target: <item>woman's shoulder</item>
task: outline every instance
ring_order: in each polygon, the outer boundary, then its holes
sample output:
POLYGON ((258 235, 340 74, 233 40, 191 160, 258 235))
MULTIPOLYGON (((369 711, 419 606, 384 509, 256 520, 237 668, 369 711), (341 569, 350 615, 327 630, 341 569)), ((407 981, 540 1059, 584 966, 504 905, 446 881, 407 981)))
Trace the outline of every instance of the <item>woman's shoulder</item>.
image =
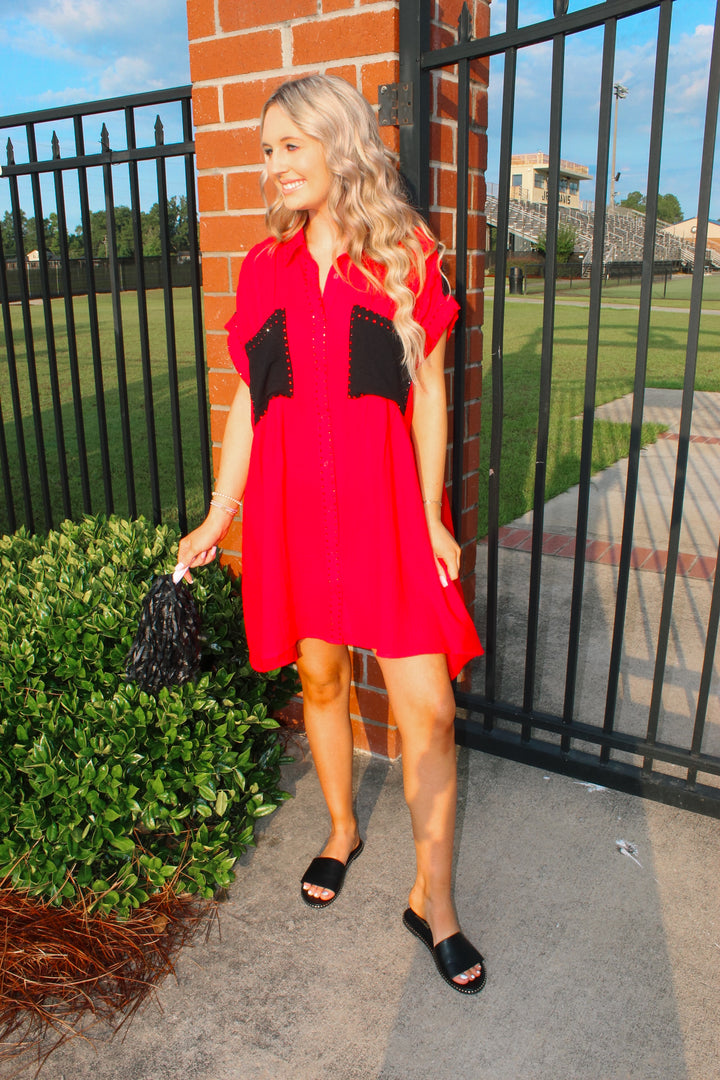
POLYGON ((278 244, 272 236, 269 236, 264 239, 252 247, 247 253, 243 261, 243 266, 247 265, 249 268, 255 266, 260 262, 264 261, 266 257, 272 253, 272 249, 278 244))
MULTIPOLYGON (((417 244, 423 257, 426 262, 434 252, 438 250, 438 242, 432 234, 419 223, 405 238, 399 241, 398 247, 409 255, 412 267, 409 280, 411 287, 413 281, 417 282, 419 268, 417 264, 417 244)), ((364 265, 382 282, 387 271, 387 264, 376 256, 374 257, 364 251, 362 258, 364 265)))
POLYGON ((285 265, 290 259, 295 249, 301 245, 303 240, 302 230, 286 240, 279 240, 270 235, 252 247, 248 252, 243 261, 242 268, 247 272, 251 271, 259 273, 266 272, 274 272, 277 268, 285 265))

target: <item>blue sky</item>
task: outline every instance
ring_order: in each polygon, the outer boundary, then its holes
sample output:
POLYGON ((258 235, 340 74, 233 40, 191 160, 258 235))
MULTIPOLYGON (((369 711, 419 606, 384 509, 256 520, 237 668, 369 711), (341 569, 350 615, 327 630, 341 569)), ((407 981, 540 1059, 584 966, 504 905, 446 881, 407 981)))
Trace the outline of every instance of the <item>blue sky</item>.
MULTIPOLYGON (((685 217, 696 215, 711 43, 716 0, 676 0, 673 11, 659 192, 677 194, 685 217)), ((628 88, 628 96, 619 104, 616 169, 622 174, 615 190, 618 200, 632 190, 647 190, 647 166, 658 21, 657 10, 618 20, 614 80, 628 88)), ((595 170, 603 32, 602 28, 567 38, 561 156, 589 166, 593 177, 595 170)), ((548 43, 519 51, 518 58, 513 153, 547 152, 549 124, 549 92, 552 45, 548 43)), ((502 65, 498 60, 491 61, 488 180, 496 179, 502 97, 502 65)), ((521 26, 552 16, 552 0, 519 0, 521 26)), ((505 29, 505 3, 495 0, 491 7, 491 32, 498 33, 505 29)), ((720 182, 715 180, 711 204, 711 217, 720 219, 720 182)), ((581 183, 581 198, 593 200, 594 184, 590 181, 581 183)), ((592 6, 595 0, 570 0, 571 12, 592 6)), ((715 155, 717 175, 720 146, 715 155)))
POLYGON ((0 111, 3 115, 184 84, 190 82, 185 0, 0 0, 0 53, 2 60, 0 79, 0 111))
MULTIPOLYGON (((185 1, 175 0, 0 0, 0 111, 3 115, 189 83, 185 1)), ((686 218, 696 213, 709 57, 715 0, 675 0, 660 190, 677 194, 686 218)), ((615 78, 629 89, 628 97, 619 104, 617 166, 622 175, 617 187, 619 197, 634 189, 645 193, 657 17, 656 11, 619 21, 615 78)), ((594 175, 602 35, 600 30, 567 39, 562 156, 588 165, 594 175)), ((549 118, 548 94, 551 47, 549 43, 519 52, 514 152, 547 151, 549 118)), ((488 180, 497 179, 502 73, 499 61, 493 61, 491 71, 488 180)), ((521 24, 552 15, 552 0, 520 0, 521 24)), ((491 7, 493 33, 504 29, 505 3, 495 0, 491 7)), ((720 219, 720 184, 715 183, 710 216, 720 219)), ((571 11, 590 6, 594 0, 570 0, 571 11)), ((583 198, 593 199, 593 182, 586 182, 581 189, 583 198)), ((0 182, 0 214, 7 208, 5 185, 0 182)), ((117 202, 124 202, 124 193, 117 191, 117 202)))

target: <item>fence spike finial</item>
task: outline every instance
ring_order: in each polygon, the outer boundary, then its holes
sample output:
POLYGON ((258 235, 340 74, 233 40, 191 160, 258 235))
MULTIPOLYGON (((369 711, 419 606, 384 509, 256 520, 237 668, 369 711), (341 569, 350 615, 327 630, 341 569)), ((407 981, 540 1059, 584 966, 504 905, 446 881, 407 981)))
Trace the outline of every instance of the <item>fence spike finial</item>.
POLYGON ((156 117, 154 128, 155 132, 155 141, 156 145, 164 145, 164 128, 159 113, 156 117))
POLYGON ((53 131, 51 142, 52 148, 52 153, 53 159, 59 159, 61 155, 60 154, 60 146, 58 137, 56 132, 53 131))
POLYGON ((101 131, 101 144, 102 152, 110 152, 110 146, 109 133, 105 123, 103 123, 101 131))
POLYGON ((471 37, 471 17, 469 8, 466 0, 464 0, 463 5, 458 18, 458 41, 461 42, 469 41, 471 37))
POLYGON ((559 17, 567 14, 569 4, 569 0, 553 0, 554 17, 559 17))
POLYGON ((12 142, 10 138, 8 138, 7 143, 7 165, 10 166, 15 165, 14 150, 12 142))

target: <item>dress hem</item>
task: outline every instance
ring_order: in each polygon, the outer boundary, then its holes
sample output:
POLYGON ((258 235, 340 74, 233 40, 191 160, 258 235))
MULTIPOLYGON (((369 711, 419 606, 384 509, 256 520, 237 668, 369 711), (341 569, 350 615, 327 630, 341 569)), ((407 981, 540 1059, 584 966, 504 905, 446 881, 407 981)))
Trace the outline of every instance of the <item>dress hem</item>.
MULTIPOLYGON (((452 681, 472 659, 479 658, 484 654, 484 650, 480 644, 480 649, 448 652, 431 649, 409 653, 401 652, 382 652, 369 645, 336 640, 331 640, 317 635, 307 634, 302 637, 312 637, 331 645, 335 645, 372 652, 380 659, 403 659, 412 657, 423 656, 443 655, 447 661, 449 677, 452 681)), ((296 645, 286 649, 281 653, 269 660, 263 660, 253 664, 252 656, 249 661, 256 672, 266 673, 296 663, 298 658, 298 651, 296 645)))

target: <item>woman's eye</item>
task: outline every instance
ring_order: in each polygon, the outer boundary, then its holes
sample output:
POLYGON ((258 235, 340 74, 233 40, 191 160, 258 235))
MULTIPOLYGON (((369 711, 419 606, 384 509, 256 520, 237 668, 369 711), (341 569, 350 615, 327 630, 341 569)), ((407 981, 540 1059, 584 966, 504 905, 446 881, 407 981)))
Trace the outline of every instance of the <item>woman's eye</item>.
POLYGON ((298 148, 296 144, 288 143, 286 145, 286 149, 290 151, 294 151, 298 148))
POLYGON ((272 150, 271 149, 266 147, 267 148, 263 148, 263 153, 266 158, 270 158, 272 154, 272 150))

